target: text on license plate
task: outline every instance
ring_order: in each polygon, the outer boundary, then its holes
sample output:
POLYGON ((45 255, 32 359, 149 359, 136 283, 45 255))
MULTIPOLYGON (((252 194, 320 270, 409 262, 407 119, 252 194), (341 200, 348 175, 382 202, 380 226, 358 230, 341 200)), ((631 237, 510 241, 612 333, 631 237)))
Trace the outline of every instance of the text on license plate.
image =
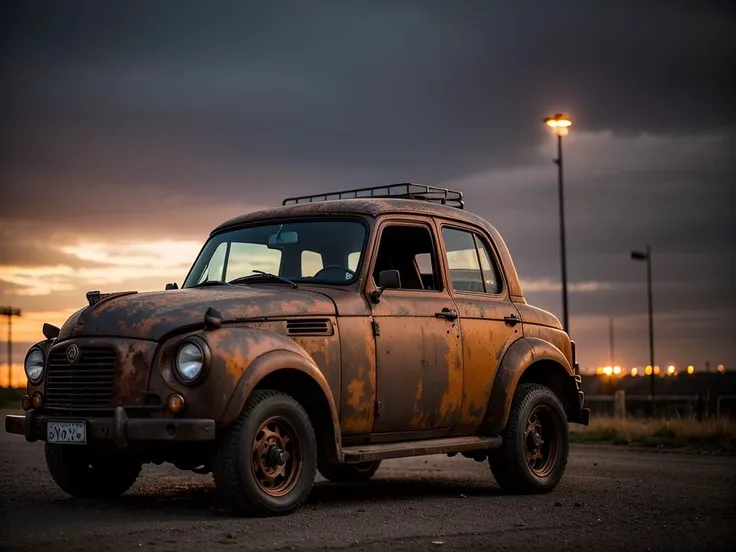
POLYGON ((55 443, 86 443, 86 426, 85 422, 69 421, 59 422, 61 421, 47 421, 47 441, 55 443))

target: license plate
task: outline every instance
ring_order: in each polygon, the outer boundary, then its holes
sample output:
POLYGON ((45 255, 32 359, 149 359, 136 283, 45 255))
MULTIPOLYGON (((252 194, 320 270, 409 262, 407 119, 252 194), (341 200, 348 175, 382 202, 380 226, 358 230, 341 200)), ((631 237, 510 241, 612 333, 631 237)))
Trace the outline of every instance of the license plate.
POLYGON ((86 424, 82 421, 47 421, 47 441, 53 443, 67 443, 82 444, 86 443, 86 424))

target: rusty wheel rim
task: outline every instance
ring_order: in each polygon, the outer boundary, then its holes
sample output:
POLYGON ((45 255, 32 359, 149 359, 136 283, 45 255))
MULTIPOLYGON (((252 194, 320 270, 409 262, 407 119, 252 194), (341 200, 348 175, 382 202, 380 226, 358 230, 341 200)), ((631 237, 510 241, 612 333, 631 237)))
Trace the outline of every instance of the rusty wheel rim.
POLYGON ((293 490, 297 483, 302 470, 302 457, 299 436, 292 423, 286 418, 279 416, 272 416, 263 421, 255 435, 252 446, 252 459, 251 464, 256 481, 263 492, 273 497, 282 497, 287 495, 293 490))
POLYGON ((532 411, 528 417, 524 432, 524 445, 527 464, 534 475, 541 478, 549 475, 553 470, 556 463, 560 437, 558 425, 552 410, 547 405, 538 405, 532 411))

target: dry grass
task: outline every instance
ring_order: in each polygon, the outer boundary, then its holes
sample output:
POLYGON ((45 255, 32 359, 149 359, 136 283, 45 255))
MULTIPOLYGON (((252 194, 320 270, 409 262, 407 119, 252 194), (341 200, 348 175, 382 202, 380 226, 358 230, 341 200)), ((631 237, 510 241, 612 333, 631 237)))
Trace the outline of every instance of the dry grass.
POLYGON ((694 418, 666 419, 618 419, 610 417, 592 417, 589 426, 571 425, 571 439, 575 442, 611 442, 617 444, 631 444, 649 446, 690 447, 730 450, 736 450, 736 420, 718 420, 708 419, 701 422, 694 418))

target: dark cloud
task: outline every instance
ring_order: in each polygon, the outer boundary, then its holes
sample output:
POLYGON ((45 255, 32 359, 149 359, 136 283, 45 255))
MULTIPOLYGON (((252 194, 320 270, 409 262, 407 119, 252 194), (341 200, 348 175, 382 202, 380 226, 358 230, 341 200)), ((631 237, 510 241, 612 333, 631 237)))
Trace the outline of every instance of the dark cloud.
POLYGON ((584 128, 657 131, 700 130, 723 126, 731 113, 728 47, 732 9, 728 3, 621 2, 603 7, 586 2, 526 5, 514 9, 483 2, 353 2, 281 3, 270 8, 258 3, 219 3, 214 6, 179 3, 76 4, 76 9, 58 5, 13 11, 6 20, 7 61, 2 72, 15 85, 2 92, 10 120, 23 127, 32 119, 42 128, 57 124, 66 132, 86 129, 124 141, 164 135, 186 140, 204 153, 299 164, 390 168, 442 178, 489 160, 506 164, 519 146, 540 139, 539 117, 558 107, 571 108, 584 128))

